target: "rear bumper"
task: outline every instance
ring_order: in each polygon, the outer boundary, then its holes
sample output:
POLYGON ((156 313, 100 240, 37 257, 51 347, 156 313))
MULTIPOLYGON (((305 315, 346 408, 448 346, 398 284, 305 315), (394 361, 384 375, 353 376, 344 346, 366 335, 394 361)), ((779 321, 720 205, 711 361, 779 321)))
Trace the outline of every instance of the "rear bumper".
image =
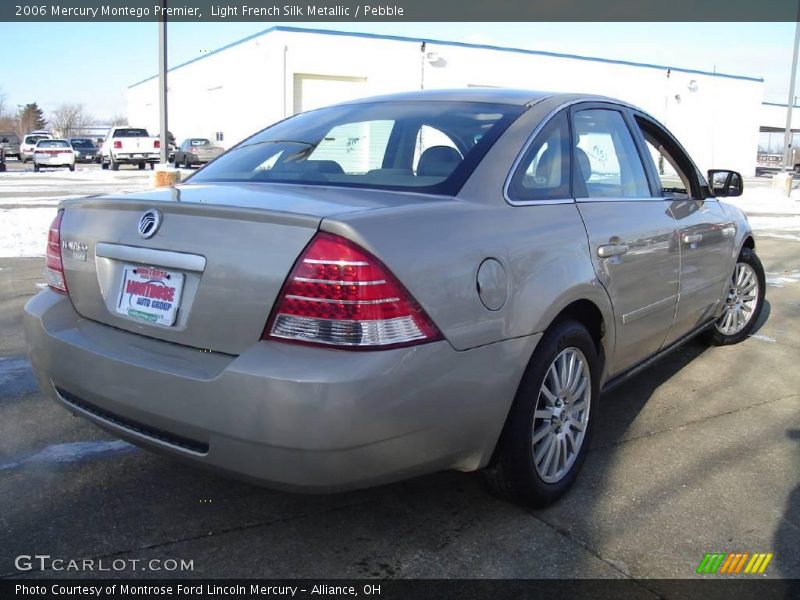
POLYGON ((33 159, 35 164, 42 166, 67 166, 72 165, 76 162, 74 156, 50 157, 44 157, 35 155, 33 159))
POLYGON ((40 386, 50 397, 116 435, 147 448, 274 487, 297 491, 326 492, 367 486, 450 468, 469 470, 483 466, 489 460, 525 366, 539 336, 520 338, 457 353, 446 341, 380 352, 347 352, 273 342, 260 342, 238 357, 201 351, 122 331, 79 317, 68 298, 47 289, 29 301, 25 308, 25 328, 31 361, 40 386))
POLYGON ((120 154, 112 156, 114 161, 121 164, 137 164, 143 162, 157 162, 161 159, 159 154, 143 153, 137 157, 133 154, 120 154))

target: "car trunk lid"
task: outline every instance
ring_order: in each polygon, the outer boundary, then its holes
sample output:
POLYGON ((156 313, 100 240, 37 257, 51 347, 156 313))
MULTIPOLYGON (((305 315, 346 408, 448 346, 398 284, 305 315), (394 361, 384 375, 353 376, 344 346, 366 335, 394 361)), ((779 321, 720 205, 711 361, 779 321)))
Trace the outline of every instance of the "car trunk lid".
MULTIPOLYGON (((73 305, 82 316, 120 329, 205 350, 239 354, 259 340, 272 307, 297 258, 315 234, 323 217, 397 204, 379 191, 256 184, 220 184, 216 185, 188 185, 150 191, 135 195, 98 197, 63 202, 65 210, 61 225, 61 241, 64 272, 73 305)), ((406 202, 423 201, 408 193, 406 202)))

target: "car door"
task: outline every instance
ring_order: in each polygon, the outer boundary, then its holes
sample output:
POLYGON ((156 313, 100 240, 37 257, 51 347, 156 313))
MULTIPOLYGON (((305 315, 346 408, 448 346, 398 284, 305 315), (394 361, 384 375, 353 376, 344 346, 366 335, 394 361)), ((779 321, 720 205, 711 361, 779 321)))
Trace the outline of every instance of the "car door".
POLYGON ((678 249, 675 244, 676 222, 666 203, 656 196, 652 180, 647 175, 643 161, 644 148, 632 132, 632 120, 626 108, 610 103, 582 103, 571 107, 573 149, 573 192, 587 231, 591 255, 599 281, 606 288, 613 305, 616 330, 616 342, 613 356, 608 357, 610 375, 620 374, 658 351, 662 346, 673 321, 677 301, 680 264, 678 249))
POLYGON ((667 203, 678 227, 677 243, 681 259, 679 294, 675 319, 665 343, 670 344, 712 319, 724 295, 731 273, 735 226, 717 200, 711 196, 707 183, 683 148, 661 125, 645 115, 634 113, 634 120, 648 150, 645 158, 646 166, 657 183, 659 196, 667 203))

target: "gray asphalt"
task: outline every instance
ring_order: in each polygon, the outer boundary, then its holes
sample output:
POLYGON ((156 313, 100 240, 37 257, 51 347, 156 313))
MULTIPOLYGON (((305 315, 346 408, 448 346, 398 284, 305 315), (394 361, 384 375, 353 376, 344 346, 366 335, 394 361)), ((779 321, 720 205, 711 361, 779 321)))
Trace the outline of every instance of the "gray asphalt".
MULTIPOLYGON (((756 335, 736 347, 710 348, 696 340, 602 398, 598 434, 576 487, 559 504, 542 511, 526 510, 491 498, 474 474, 443 473, 370 490, 330 496, 301 496, 270 491, 201 471, 114 441, 108 435, 50 402, 37 391, 26 360, 20 325, 20 309, 41 280, 42 259, 0 259, 0 524, 0 577, 15 576, 15 556, 38 553, 64 558, 193 560, 193 571, 168 573, 132 568, 110 573, 68 573, 72 576, 309 577, 582 577, 635 578, 647 595, 662 586, 655 578, 691 578, 706 552, 775 552, 764 576, 800 578, 800 281, 779 282, 775 276, 800 271, 800 242, 762 239, 757 248, 775 283, 767 289, 768 313, 756 335)), ((65 573, 33 571, 25 576, 50 577, 65 573)))

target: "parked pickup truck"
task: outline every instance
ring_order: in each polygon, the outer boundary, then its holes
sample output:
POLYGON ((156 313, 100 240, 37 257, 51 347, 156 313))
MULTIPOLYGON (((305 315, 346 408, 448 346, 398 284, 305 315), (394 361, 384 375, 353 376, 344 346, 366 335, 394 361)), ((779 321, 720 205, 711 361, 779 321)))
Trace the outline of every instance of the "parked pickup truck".
POLYGON ((112 127, 103 143, 101 165, 103 169, 118 170, 121 164, 135 164, 140 169, 144 169, 146 164, 150 164, 151 169, 154 169, 160 158, 160 141, 156 138, 150 136, 146 129, 127 127, 112 127))

